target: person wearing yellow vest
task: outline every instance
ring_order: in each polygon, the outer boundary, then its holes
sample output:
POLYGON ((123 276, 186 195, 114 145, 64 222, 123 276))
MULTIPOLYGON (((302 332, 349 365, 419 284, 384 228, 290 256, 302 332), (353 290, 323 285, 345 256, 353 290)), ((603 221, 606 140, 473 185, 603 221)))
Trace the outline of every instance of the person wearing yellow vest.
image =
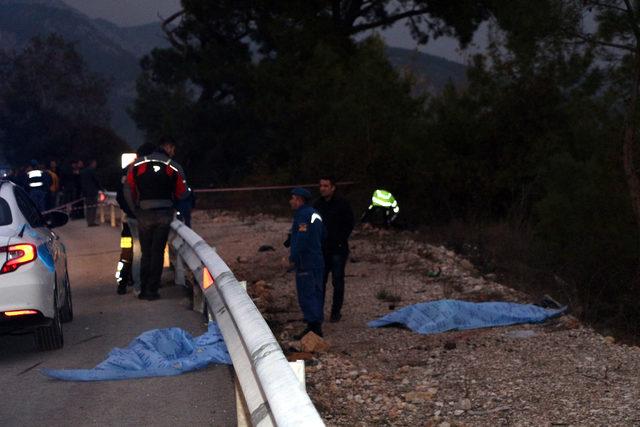
POLYGON ((370 205, 361 218, 361 222, 381 225, 388 228, 396 218, 400 211, 398 203, 390 191, 382 189, 376 189, 373 193, 370 205))

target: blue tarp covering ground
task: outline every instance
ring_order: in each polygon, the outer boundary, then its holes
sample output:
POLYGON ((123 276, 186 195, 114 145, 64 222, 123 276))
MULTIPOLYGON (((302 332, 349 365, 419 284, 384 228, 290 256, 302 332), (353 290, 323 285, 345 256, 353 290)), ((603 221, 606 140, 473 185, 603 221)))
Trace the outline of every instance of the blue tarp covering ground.
POLYGON ((71 381, 88 381, 119 380, 160 376, 172 376, 203 368, 213 363, 222 364, 231 364, 231 360, 221 333, 216 323, 210 323, 206 333, 198 337, 194 338, 187 332, 179 328, 158 329, 145 332, 133 340, 125 349, 115 348, 108 354, 107 359, 92 369, 66 369, 60 370, 42 369, 44 374, 57 379, 71 381))
POLYGON ((566 311, 566 307, 558 309, 546 309, 535 305, 500 302, 486 302, 478 303, 454 300, 440 300, 407 306, 368 323, 368 326, 373 328, 397 324, 404 325, 413 331, 422 334, 431 334, 454 330, 462 330, 511 325, 525 323, 541 323, 548 319, 559 316, 566 311))

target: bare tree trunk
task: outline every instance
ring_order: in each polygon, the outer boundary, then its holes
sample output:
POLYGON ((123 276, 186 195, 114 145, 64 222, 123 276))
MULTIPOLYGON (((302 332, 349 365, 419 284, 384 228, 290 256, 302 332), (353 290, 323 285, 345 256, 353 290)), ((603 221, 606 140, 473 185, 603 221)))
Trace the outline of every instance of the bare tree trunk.
MULTIPOLYGON (((624 132, 623 147, 623 164, 631 202, 637 225, 639 236, 640 234, 640 178, 635 166, 636 146, 637 105, 638 103, 638 91, 640 88, 640 46, 635 53, 635 66, 631 97, 628 107, 624 132)), ((640 265, 637 272, 640 274, 640 265)))

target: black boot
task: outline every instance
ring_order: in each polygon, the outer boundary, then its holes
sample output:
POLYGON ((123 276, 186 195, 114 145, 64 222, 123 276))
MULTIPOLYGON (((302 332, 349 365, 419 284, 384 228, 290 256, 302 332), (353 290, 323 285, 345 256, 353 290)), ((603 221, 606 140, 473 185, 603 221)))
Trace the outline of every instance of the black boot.
POLYGON ((309 324, 309 329, 317 335, 321 337, 323 337, 323 334, 321 326, 323 324, 320 322, 314 322, 309 324))
POLYGON ((117 294, 121 295, 126 294, 127 290, 127 283, 123 281, 118 284, 117 290, 117 294))
POLYGON ((300 333, 293 336, 294 341, 295 340, 299 340, 301 339, 308 333, 312 330, 311 328, 311 324, 307 324, 307 327, 300 333))

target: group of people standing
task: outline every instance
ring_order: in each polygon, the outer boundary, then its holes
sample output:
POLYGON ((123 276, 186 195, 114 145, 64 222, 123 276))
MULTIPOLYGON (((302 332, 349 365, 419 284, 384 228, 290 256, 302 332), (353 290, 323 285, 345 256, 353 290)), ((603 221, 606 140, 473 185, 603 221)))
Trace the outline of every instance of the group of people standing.
MULTIPOLYGON (((194 200, 193 194, 187 183, 183 168, 174 159, 176 145, 171 139, 165 139, 157 146, 146 142, 138 148, 135 160, 123 168, 117 195, 118 204, 126 215, 121 234, 121 255, 116 274, 118 294, 126 294, 128 286, 132 286, 138 298, 148 300, 158 299, 165 249, 172 220, 177 210, 179 218, 190 227, 190 213, 194 200)), ((355 224, 353 212, 348 201, 336 193, 336 180, 330 176, 324 176, 319 181, 320 197, 311 205, 312 194, 306 189, 298 187, 291 191, 290 206, 295 211, 290 234, 284 246, 290 246, 289 260, 294 265, 298 301, 304 316, 306 327, 299 337, 311 332, 323 337, 324 304, 329 274, 333 289, 330 322, 341 321, 345 287, 345 269, 349 253, 348 241, 355 224)), ((84 202, 84 209, 73 206, 71 217, 79 218, 84 213, 89 226, 97 225, 96 216, 99 194, 103 189, 96 175, 97 160, 91 159, 85 168, 83 160, 73 160, 65 171, 59 170, 57 161, 51 160, 47 168, 36 160, 5 177, 24 187, 40 211, 51 209, 63 203, 84 202)), ((377 214, 383 226, 388 227, 398 214, 399 208, 395 198, 386 190, 375 190, 371 204, 360 220, 369 221, 377 214)))
MULTIPOLYGON (((143 144, 137 151, 137 158, 122 170, 122 186, 118 190, 117 201, 126 215, 121 242, 123 251, 116 276, 118 280, 118 294, 125 294, 129 285, 134 285, 134 291, 140 299, 154 300, 159 298, 158 290, 162 273, 165 247, 174 213, 193 198, 182 167, 172 159, 175 153, 175 144, 170 140, 163 140, 160 145, 143 144), (140 263, 136 263, 136 256, 140 256, 140 263)), ((289 259, 295 270, 297 297, 307 326, 298 337, 311 332, 323 337, 324 305, 329 274, 333 290, 330 317, 331 322, 341 321, 345 289, 345 269, 349 254, 348 241, 355 224, 354 214, 348 201, 336 193, 336 180, 330 176, 324 176, 319 181, 320 197, 311 204, 312 194, 307 189, 298 187, 291 191, 290 206, 294 211, 293 223, 285 246, 291 247, 289 259)), ((363 217, 368 217, 371 212, 383 208, 384 225, 388 226, 399 209, 393 196, 383 190, 376 190, 372 198, 372 204, 363 217)), ((188 219, 188 214, 183 211, 183 221, 188 219)))
POLYGON ((334 178, 328 176, 320 178, 319 189, 321 197, 311 204, 312 193, 303 188, 293 188, 289 204, 294 211, 294 217, 289 241, 290 251, 289 260, 294 264, 297 296, 307 327, 296 337, 300 338, 310 331, 323 337, 322 326, 324 319, 324 303, 329 273, 332 278, 333 294, 330 318, 331 323, 341 321, 345 287, 345 268, 349 253, 348 240, 354 227, 354 215, 349 203, 343 198, 336 194, 336 183, 334 178))
MULTIPOLYGON (((333 294, 330 315, 330 322, 337 322, 341 320, 345 289, 345 269, 349 254, 348 241, 354 227, 354 214, 348 201, 336 193, 336 180, 328 175, 319 180, 319 198, 311 205, 312 194, 306 189, 298 187, 291 190, 290 206, 295 211, 289 239, 285 242, 285 246, 290 246, 289 261, 293 263, 296 276, 296 289, 299 304, 307 327, 294 338, 300 338, 310 332, 323 337, 322 325, 324 318, 324 305, 329 273, 332 279, 333 294)), ((396 219, 400 209, 397 201, 389 191, 377 188, 373 193, 369 207, 361 217, 361 221, 385 228, 389 227, 396 219)))
POLYGON ((84 160, 74 160, 60 168, 57 160, 50 160, 47 166, 33 158, 28 164, 17 169, 11 171, 4 177, 25 189, 36 206, 41 212, 52 209, 65 203, 71 203, 71 218, 86 218, 89 226, 98 225, 96 221, 96 210, 99 192, 104 191, 96 175, 97 162, 94 158, 87 161, 86 166, 84 160))

